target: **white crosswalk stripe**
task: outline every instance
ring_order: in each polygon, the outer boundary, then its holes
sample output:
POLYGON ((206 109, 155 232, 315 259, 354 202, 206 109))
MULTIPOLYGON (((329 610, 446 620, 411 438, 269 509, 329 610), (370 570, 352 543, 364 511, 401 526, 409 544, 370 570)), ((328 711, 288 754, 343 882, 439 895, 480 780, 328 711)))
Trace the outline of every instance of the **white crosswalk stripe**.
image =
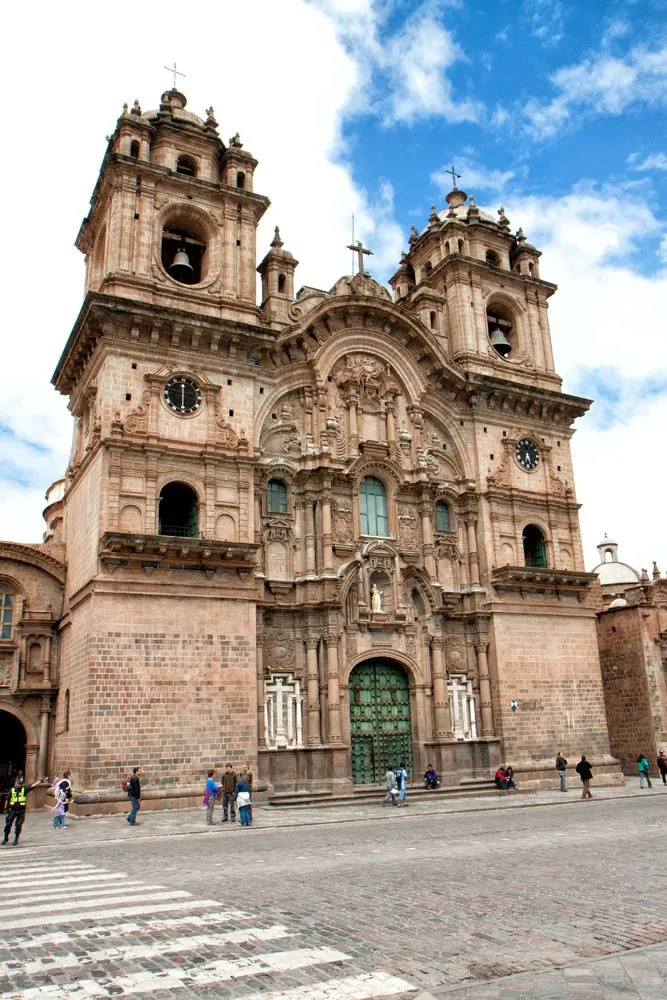
MULTIPOLYGON (((122 873, 68 861, 66 873, 59 858, 28 866, 18 860, 1 858, 0 877, 5 887, 0 933, 5 960, 0 963, 6 986, 0 986, 2 1000, 91 1000, 119 995, 145 998, 167 990, 181 990, 185 996, 196 996, 200 987, 208 996, 217 983, 239 980, 239 993, 246 1000, 371 1000, 415 991, 410 983, 380 970, 342 976, 330 966, 340 964, 340 974, 353 957, 331 946, 311 946, 299 940, 298 930, 279 924, 251 923, 258 915, 224 906, 212 899, 197 899, 189 892, 146 883, 122 873), (322 980, 295 987, 290 973, 321 966, 330 970, 322 980), (268 974, 275 989, 248 994, 249 979, 268 974), (287 976, 290 989, 281 989, 281 976, 287 976), (289 940, 295 947, 284 949, 289 940)), ((314 975, 304 974, 307 983, 314 975)))

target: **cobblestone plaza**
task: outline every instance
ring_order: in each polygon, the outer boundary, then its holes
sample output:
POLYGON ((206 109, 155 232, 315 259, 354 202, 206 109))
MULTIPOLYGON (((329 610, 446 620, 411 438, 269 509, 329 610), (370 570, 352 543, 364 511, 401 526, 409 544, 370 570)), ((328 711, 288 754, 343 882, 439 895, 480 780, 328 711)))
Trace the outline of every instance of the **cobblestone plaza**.
POLYGON ((30 812, 19 849, 5 848, 0 856, 4 903, 0 926, 2 969, 0 996, 23 1000, 70 1000, 107 996, 264 998, 268 1000, 368 1000, 372 997, 550 1000, 658 1000, 667 997, 667 921, 664 828, 667 791, 657 784, 652 792, 601 788, 592 801, 581 802, 576 786, 565 799, 552 792, 441 803, 433 800, 383 812, 379 806, 311 810, 255 808, 255 825, 247 831, 219 824, 206 831, 202 810, 146 814, 139 829, 130 829, 120 816, 79 820, 62 833, 50 830, 48 812, 30 812))

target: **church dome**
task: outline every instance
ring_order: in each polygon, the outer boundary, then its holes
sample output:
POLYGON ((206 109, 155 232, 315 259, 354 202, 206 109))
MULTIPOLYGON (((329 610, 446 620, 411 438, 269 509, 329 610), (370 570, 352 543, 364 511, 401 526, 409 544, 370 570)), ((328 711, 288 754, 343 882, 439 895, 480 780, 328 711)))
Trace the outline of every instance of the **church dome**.
POLYGON ((601 586, 606 587, 621 585, 635 585, 640 581, 639 573, 630 565, 618 560, 617 554, 618 543, 605 535, 603 539, 597 546, 601 561, 592 571, 598 575, 601 586))
MULTIPOLYGON (((186 110, 187 98, 175 88, 162 94, 162 106, 169 106, 171 110, 173 120, 182 122, 204 128, 205 124, 204 120, 192 112, 186 110)), ((142 117, 150 122, 154 122, 160 118, 160 111, 156 108, 143 113, 142 117)))

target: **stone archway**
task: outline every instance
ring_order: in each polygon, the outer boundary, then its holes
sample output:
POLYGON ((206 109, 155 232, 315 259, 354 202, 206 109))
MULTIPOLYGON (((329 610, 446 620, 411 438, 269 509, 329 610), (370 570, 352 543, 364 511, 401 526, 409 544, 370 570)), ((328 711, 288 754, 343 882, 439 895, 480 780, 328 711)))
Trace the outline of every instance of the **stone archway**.
POLYGON ((25 775, 27 736, 25 728, 20 720, 14 714, 0 708, 0 790, 3 790, 10 785, 18 772, 25 775))
POLYGON ((382 658, 371 658, 355 666, 349 678, 350 732, 352 764, 352 777, 354 784, 380 784, 388 767, 404 763, 410 774, 412 769, 412 737, 409 678, 403 667, 393 660, 382 658))

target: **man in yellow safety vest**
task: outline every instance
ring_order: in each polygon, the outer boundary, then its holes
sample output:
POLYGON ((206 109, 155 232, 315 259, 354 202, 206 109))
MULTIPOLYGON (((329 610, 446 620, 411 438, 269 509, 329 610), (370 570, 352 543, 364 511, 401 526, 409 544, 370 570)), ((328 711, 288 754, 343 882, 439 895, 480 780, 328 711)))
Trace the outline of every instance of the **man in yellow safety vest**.
POLYGON ((7 814, 2 845, 8 844, 11 830, 14 823, 14 846, 17 846, 19 838, 25 817, 27 795, 37 787, 48 783, 48 778, 38 780, 26 787, 22 775, 18 775, 10 792, 8 800, 7 814))

